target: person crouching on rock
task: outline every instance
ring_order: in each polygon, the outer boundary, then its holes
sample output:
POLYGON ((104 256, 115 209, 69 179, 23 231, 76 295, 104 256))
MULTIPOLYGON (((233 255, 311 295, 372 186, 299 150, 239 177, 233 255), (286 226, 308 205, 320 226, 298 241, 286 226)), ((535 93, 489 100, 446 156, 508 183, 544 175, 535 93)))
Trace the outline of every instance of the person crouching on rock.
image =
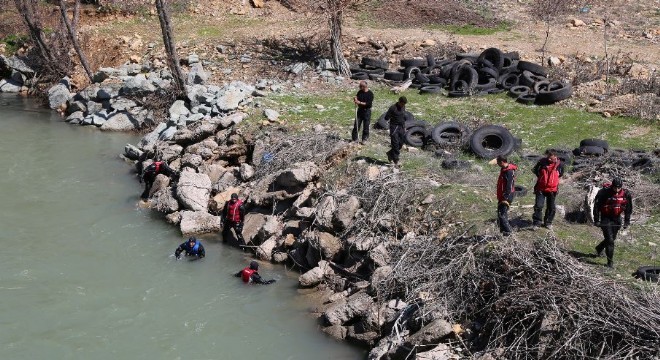
POLYGON ((237 194, 233 193, 230 200, 225 205, 223 209, 223 214, 224 224, 222 232, 223 242, 227 242, 230 230, 234 228, 235 235, 238 240, 240 245, 246 244, 242 235, 245 212, 244 203, 239 199, 237 194))
POLYGON ((251 261, 248 267, 247 267, 235 274, 236 277, 240 277, 244 283, 250 283, 263 284, 265 285, 273 283, 277 281, 275 279, 267 280, 263 280, 261 276, 259 275, 258 270, 259 264, 255 261, 251 261))
POLYGON ((145 189, 141 196, 141 199, 148 199, 150 191, 153 184, 157 175, 162 173, 167 176, 171 176, 176 174, 176 171, 169 167, 165 161, 156 160, 151 164, 144 169, 140 178, 140 182, 144 181, 145 185, 145 189))
POLYGON ((205 250, 202 244, 199 240, 194 237, 190 237, 187 241, 179 245, 174 254, 177 260, 180 259, 181 254, 185 251, 186 256, 195 256, 200 259, 205 257, 205 250))

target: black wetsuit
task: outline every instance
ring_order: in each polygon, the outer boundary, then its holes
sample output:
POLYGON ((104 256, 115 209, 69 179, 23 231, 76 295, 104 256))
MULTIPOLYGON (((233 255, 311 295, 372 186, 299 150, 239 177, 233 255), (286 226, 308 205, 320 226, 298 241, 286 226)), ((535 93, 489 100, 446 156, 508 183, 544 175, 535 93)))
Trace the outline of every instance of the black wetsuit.
POLYGON ((357 141, 360 128, 362 126, 362 142, 367 141, 369 137, 369 130, 371 118, 371 111, 374 95, 371 90, 364 91, 360 90, 356 95, 358 101, 366 103, 366 105, 358 105, 357 116, 352 133, 352 140, 357 141))

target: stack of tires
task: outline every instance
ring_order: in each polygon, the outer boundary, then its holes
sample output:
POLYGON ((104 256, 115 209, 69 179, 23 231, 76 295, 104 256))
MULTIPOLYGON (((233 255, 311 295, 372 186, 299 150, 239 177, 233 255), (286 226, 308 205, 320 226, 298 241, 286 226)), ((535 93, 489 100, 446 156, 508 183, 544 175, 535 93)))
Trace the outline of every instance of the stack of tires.
POLYGON ((352 74, 350 79, 359 80, 374 80, 383 79, 383 75, 388 68, 388 62, 385 60, 364 57, 359 65, 351 66, 350 69, 352 74))
MULTIPOLYGON (((386 71, 382 72, 382 78, 394 82, 412 80, 411 88, 417 88, 421 94, 437 94, 446 89, 448 97, 463 97, 475 95, 494 94, 508 91, 510 95, 515 97, 518 102, 526 104, 551 104, 569 98, 572 94, 572 85, 558 81, 553 81, 548 78, 548 70, 540 65, 520 60, 517 52, 505 53, 496 48, 489 48, 480 53, 465 53, 457 54, 454 59, 437 59, 430 55, 425 58, 405 59, 400 61, 400 68, 395 71, 386 71)), ((373 71, 384 69, 375 66, 382 65, 382 61, 367 58, 366 63, 364 58, 362 67, 367 66, 373 71)), ((369 73, 365 74, 363 70, 355 69, 360 72, 358 78, 369 78, 369 73)))

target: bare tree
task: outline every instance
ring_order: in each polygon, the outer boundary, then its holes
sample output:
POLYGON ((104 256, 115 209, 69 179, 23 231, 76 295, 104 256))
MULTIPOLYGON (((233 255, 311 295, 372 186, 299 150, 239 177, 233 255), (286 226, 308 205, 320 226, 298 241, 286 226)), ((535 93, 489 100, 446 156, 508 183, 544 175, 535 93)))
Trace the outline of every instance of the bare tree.
POLYGON ((541 63, 544 64, 551 31, 551 27, 558 17, 575 11, 582 2, 581 0, 533 0, 529 6, 529 11, 535 18, 544 22, 546 30, 544 42, 541 49, 542 54, 541 57, 541 63))
POLYGON ((59 4, 62 21, 66 27, 69 39, 80 60, 82 66, 90 82, 93 82, 93 77, 88 60, 81 47, 76 33, 79 13, 80 0, 75 0, 75 3, 73 13, 73 24, 69 19, 67 15, 67 9, 65 0, 59 0, 59 4))
POLYGON ((174 40, 172 28, 165 0, 157 0, 155 1, 163 37, 163 40, 167 56, 168 65, 175 81, 175 85, 177 88, 179 94, 185 90, 185 84, 181 68, 180 69, 178 54, 177 56, 174 40))
POLYGON ((348 63, 343 54, 342 38, 343 15, 347 6, 355 1, 350 0, 326 0, 327 6, 328 18, 330 29, 330 46, 333 63, 339 74, 343 76, 349 76, 351 74, 348 63))

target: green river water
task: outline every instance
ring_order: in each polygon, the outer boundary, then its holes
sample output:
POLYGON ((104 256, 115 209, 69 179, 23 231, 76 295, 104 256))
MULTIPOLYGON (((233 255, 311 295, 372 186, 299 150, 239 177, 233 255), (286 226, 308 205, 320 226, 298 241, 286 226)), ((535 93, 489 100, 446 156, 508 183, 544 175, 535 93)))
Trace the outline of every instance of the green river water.
POLYGON ((326 338, 317 328, 316 320, 308 315, 306 299, 296 294, 297 274, 285 271, 284 267, 261 264, 263 277, 279 279, 276 284, 268 286, 245 285, 231 275, 245 266, 250 258, 239 250, 222 245, 216 238, 202 237, 208 256, 201 261, 175 260, 171 254, 183 239, 178 231, 150 211, 137 206, 140 186, 130 171, 130 166, 117 157, 126 143, 138 141, 134 135, 104 133, 94 129, 64 124, 56 114, 41 108, 31 101, 12 96, 0 96, 0 300, 0 359, 361 359, 365 352, 326 338))

